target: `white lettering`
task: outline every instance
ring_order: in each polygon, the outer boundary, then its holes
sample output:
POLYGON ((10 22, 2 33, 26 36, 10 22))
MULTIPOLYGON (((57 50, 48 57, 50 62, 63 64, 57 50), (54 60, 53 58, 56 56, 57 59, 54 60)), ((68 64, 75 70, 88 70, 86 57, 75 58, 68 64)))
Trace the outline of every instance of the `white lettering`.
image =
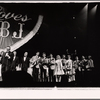
POLYGON ((19 36, 15 36, 17 35, 17 32, 13 32, 13 34, 12 38, 22 38, 23 26, 25 24, 19 23, 18 23, 20 26, 19 32, 19 36))
POLYGON ((1 22, 0 35, 0 36, 4 37, 8 37, 9 33, 9 30, 8 29, 10 26, 9 22, 5 21, 3 22, 1 22))

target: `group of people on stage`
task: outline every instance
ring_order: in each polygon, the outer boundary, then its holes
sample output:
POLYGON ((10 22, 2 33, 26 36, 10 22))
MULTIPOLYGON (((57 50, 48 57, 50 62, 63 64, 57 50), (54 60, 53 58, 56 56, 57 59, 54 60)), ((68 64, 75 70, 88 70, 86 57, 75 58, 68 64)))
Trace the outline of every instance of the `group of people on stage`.
POLYGON ((77 71, 82 72, 87 71, 85 70, 90 71, 93 67, 94 69, 94 64, 92 59, 89 55, 87 60, 84 55, 83 57, 82 55, 82 59, 80 61, 79 58, 76 54, 75 59, 72 60, 70 54, 64 55, 62 55, 62 57, 59 55, 58 54, 55 58, 52 53, 47 57, 46 53, 43 53, 41 58, 40 56, 40 52, 37 52, 36 55, 31 58, 28 57, 28 52, 25 52, 23 56, 19 59, 18 55, 17 57, 17 52, 15 51, 11 52, 10 50, 10 46, 8 46, 6 50, 6 52, 2 52, 1 51, 0 56, 1 76, 4 75, 2 74, 8 71, 19 71, 21 70, 26 72, 30 74, 36 82, 61 82, 63 74, 64 75, 66 75, 68 79, 68 83, 69 82, 75 81, 75 78, 77 71))

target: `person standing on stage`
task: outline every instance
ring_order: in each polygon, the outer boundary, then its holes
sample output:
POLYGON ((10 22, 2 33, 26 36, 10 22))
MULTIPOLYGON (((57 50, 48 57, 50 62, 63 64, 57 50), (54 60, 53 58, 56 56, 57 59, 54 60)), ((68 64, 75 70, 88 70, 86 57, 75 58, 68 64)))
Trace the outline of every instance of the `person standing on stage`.
POLYGON ((0 51, 0 78, 2 76, 1 72, 2 66, 2 55, 0 51))
POLYGON ((50 54, 49 63, 49 80, 50 82, 54 82, 54 76, 55 64, 55 59, 52 54, 50 54))
POLYGON ((75 81, 75 76, 77 76, 77 74, 80 70, 81 72, 80 65, 80 61, 78 56, 76 56, 74 61, 73 62, 73 74, 72 78, 73 76, 73 81, 75 81))
POLYGON ((86 71, 86 66, 88 63, 87 59, 85 59, 85 56, 82 56, 82 59, 80 63, 81 65, 82 71, 86 71))
POLYGON ((19 63, 19 59, 17 55, 17 52, 15 51, 13 51, 13 58, 11 66, 11 70, 14 71, 16 71, 17 66, 18 68, 19 63))
POLYGON ((71 60, 71 56, 70 55, 66 56, 69 58, 66 60, 67 69, 68 81, 69 82, 73 81, 72 80, 72 69, 73 61, 71 60))
POLYGON ((78 50, 74 50, 74 53, 72 53, 72 59, 75 60, 76 60, 76 56, 78 56, 77 51, 78 50))
POLYGON ((1 71, 1 77, 2 75, 5 71, 5 67, 2 66, 4 59, 4 52, 3 50, 0 54, 0 59, 1 71))
POLYGON ((26 73, 29 66, 29 61, 28 52, 25 52, 23 57, 21 59, 21 66, 23 72, 24 70, 26 73))
POLYGON ((11 65, 13 58, 13 53, 9 50, 11 50, 10 46, 7 46, 6 51, 5 53, 4 51, 4 55, 2 63, 2 70, 3 68, 2 72, 11 71, 11 65))
POLYGON ((55 64, 55 69, 54 73, 56 80, 56 82, 61 82, 61 76, 64 75, 63 67, 62 64, 62 60, 59 54, 58 56, 57 54, 55 64))
POLYGON ((88 64, 88 62, 86 58, 84 57, 86 56, 82 56, 82 60, 80 62, 81 69, 82 69, 81 74, 82 76, 81 78, 83 85, 85 81, 87 76, 86 75, 86 67, 88 64))
POLYGON ((76 56, 74 62, 73 60, 73 65, 75 69, 75 70, 79 70, 80 71, 81 70, 79 64, 80 66, 80 61, 78 56, 76 56))
POLYGON ((66 53, 68 56, 69 54, 69 50, 67 48, 66 53))
POLYGON ((65 75, 66 73, 66 55, 62 55, 62 64, 65 75))
POLYGON ((86 79, 87 77, 87 82, 90 84, 91 83, 93 79, 93 75, 95 75, 93 73, 94 69, 93 71, 94 67, 94 63, 91 56, 89 54, 87 62, 88 63, 86 67, 86 77, 87 75, 86 79))
POLYGON ((94 63, 91 56, 89 54, 88 59, 88 63, 87 70, 92 70, 94 67, 94 63))
POLYGON ((39 79, 40 69, 40 55, 39 57, 40 53, 41 52, 37 52, 35 56, 33 56, 30 60, 30 65, 28 69, 28 73, 32 76, 33 76, 35 82, 36 80, 38 82, 40 78, 39 79))
POLYGON ((42 54, 41 63, 41 68, 40 66, 41 70, 41 81, 43 82, 47 82, 48 81, 49 73, 48 63, 48 59, 46 57, 46 53, 44 53, 42 54))
POLYGON ((40 65, 41 65, 40 62, 41 57, 40 56, 40 52, 37 52, 36 55, 36 60, 37 58, 36 62, 35 69, 36 81, 39 82, 40 80, 40 72, 41 74, 40 65))

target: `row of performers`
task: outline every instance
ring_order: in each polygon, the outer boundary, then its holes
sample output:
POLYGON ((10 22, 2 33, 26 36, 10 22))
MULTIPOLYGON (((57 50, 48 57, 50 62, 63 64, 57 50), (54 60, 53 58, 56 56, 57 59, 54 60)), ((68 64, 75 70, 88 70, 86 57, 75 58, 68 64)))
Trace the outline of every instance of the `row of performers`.
POLYGON ((1 72, 1 76, 4 72, 9 71, 18 71, 20 70, 25 71, 31 75, 34 79, 35 81, 40 82, 51 82, 55 81, 57 82, 61 82, 62 75, 67 75, 68 77, 68 82, 75 81, 75 76, 77 71, 83 71, 88 70, 88 71, 92 69, 94 67, 93 60, 92 61, 91 56, 88 56, 88 60, 87 58, 86 60, 84 56, 82 56, 82 60, 79 60, 78 56, 76 56, 74 61, 72 60, 70 55, 67 55, 67 56, 67 60, 65 55, 63 55, 62 59, 60 55, 57 55, 55 59, 51 53, 49 57, 46 57, 46 53, 43 53, 41 58, 39 55, 41 54, 38 52, 37 51, 36 55, 29 59, 28 54, 28 52, 25 52, 23 57, 19 60, 19 56, 18 58, 17 53, 16 51, 12 52, 10 51, 10 47, 7 47, 7 48, 6 52, 2 52, 1 54, 0 61, 1 65, 0 63, 1 69, 0 68, 1 72))

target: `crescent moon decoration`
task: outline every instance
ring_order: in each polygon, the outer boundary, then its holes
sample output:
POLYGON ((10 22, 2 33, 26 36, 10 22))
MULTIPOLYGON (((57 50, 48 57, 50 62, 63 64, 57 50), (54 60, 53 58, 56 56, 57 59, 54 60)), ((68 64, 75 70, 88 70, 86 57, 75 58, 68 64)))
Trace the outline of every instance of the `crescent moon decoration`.
MULTIPOLYGON (((13 51, 19 48, 29 41, 29 40, 33 38, 38 31, 41 25, 43 20, 43 16, 41 15, 39 15, 38 20, 34 28, 33 27, 33 31, 32 29, 28 34, 29 35, 27 35, 22 39, 11 46, 11 51, 13 51)), ((5 49, 7 48, 3 49, 0 49, 0 52, 3 51, 7 50, 5 49)))

